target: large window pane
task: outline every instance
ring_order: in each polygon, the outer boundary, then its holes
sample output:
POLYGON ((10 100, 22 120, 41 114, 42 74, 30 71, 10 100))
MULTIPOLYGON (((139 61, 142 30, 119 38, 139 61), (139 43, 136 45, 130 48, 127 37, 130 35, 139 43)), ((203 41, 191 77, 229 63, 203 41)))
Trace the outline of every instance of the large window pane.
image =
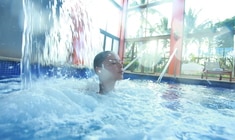
POLYGON ((120 7, 119 7, 109 0, 91 0, 91 1, 88 6, 89 10, 89 13, 92 15, 92 19, 95 24, 96 22, 97 27, 98 27, 116 36, 119 36, 120 23, 121 13, 120 7))
POLYGON ((138 7, 134 8, 130 8, 128 11, 127 20, 126 36, 127 38, 134 37, 142 37, 160 35, 165 34, 169 34, 170 30, 169 30, 172 12, 172 3, 163 3, 157 2, 159 3, 154 3, 154 4, 146 8, 138 7))
MULTIPOLYGON (((183 58, 183 65, 189 63, 194 63, 203 66, 205 62, 211 61, 215 61, 220 63, 220 64, 224 69, 233 70, 234 64, 234 59, 231 55, 234 49, 234 35, 235 13, 234 6, 235 2, 232 0, 209 0, 205 1, 201 0, 186 0, 185 7, 185 20, 184 35, 183 58)), ((196 73, 200 74, 201 70, 196 73)))

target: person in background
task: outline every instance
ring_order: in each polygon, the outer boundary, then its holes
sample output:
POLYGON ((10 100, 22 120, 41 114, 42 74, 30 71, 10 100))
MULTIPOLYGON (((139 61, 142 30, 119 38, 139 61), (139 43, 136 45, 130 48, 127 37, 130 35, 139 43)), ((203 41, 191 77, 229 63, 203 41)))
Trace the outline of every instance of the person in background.
POLYGON ((98 75, 99 79, 99 92, 100 94, 104 94, 114 90, 116 82, 119 80, 123 79, 123 72, 124 74, 123 66, 122 62, 117 54, 111 51, 104 51, 97 54, 94 59, 93 65, 95 73, 98 75))

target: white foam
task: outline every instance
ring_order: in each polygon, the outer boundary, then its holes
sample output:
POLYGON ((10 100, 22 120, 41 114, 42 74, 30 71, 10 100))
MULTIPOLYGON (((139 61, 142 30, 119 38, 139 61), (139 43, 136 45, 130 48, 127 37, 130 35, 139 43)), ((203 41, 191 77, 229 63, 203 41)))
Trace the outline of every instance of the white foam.
POLYGON ((97 94, 98 88, 98 84, 96 76, 88 79, 60 79, 52 78, 45 80, 41 79, 32 84, 32 89, 16 91, 9 94, 0 94, 0 136, 5 138, 14 139, 81 139, 105 139, 126 139, 130 140, 155 139, 200 138, 204 137, 229 139, 235 136, 234 133, 235 118, 234 99, 230 91, 222 91, 227 93, 223 98, 215 99, 223 95, 217 95, 216 89, 209 89, 205 92, 205 87, 201 86, 197 87, 195 86, 179 85, 159 84, 149 81, 138 81, 124 80, 117 83, 115 91, 109 93, 104 95, 97 94), (215 108, 209 106, 214 103, 215 108))

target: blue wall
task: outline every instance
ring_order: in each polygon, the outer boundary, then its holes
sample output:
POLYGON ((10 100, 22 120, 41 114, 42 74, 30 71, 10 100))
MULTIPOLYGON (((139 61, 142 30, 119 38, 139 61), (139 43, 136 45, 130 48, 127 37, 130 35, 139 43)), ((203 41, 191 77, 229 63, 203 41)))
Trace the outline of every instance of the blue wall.
POLYGON ((19 58, 21 57, 21 51, 23 24, 23 17, 22 4, 22 0, 1 0, 0 3, 0 56, 8 57, 19 58))

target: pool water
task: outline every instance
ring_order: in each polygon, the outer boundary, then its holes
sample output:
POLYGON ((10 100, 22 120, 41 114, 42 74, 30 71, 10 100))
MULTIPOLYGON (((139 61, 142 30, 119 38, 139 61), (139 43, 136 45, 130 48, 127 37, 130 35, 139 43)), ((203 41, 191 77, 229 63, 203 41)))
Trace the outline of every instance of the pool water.
POLYGON ((33 83, 30 89, 20 90, 21 85, 18 79, 9 79, 0 81, 0 138, 5 139, 31 140, 34 139, 63 139, 100 140, 118 140, 122 139, 135 140, 152 140, 159 139, 164 140, 189 139, 196 140, 200 139, 207 140, 229 140, 235 138, 235 94, 234 89, 214 88, 199 85, 171 84, 164 83, 156 84, 155 82, 143 80, 130 80, 126 79, 117 83, 115 91, 102 95, 97 94, 98 88, 98 81, 96 76, 87 79, 67 78, 69 79, 59 78, 39 79, 33 83))

